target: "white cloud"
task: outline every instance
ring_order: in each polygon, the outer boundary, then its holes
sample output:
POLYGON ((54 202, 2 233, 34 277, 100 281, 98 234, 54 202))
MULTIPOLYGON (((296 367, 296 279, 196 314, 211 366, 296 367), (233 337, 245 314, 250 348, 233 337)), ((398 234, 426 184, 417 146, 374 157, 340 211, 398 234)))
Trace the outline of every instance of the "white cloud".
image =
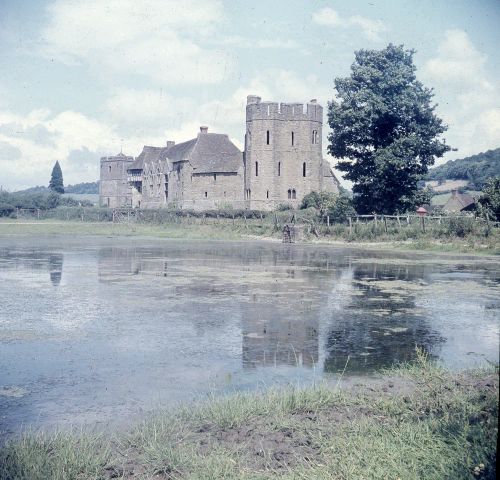
POLYGON ((445 121, 449 125, 449 129, 445 136, 453 147, 458 148, 458 152, 449 153, 446 158, 455 158, 469 155, 493 148, 497 148, 500 144, 500 92, 497 86, 489 80, 487 72, 487 56, 475 47, 465 31, 454 29, 445 32, 444 39, 438 47, 436 56, 425 63, 422 72, 425 81, 436 87, 436 91, 441 98, 445 99, 438 108, 438 113, 445 121))
MULTIPOLYGON (((56 160, 60 161, 64 170, 64 163, 71 151, 86 148, 93 151, 108 151, 114 146, 119 145, 119 139, 113 129, 106 126, 96 120, 88 118, 78 112, 66 111, 54 116, 49 110, 35 110, 24 116, 17 115, 7 111, 0 111, 0 142, 20 152, 20 157, 13 162, 4 159, 0 160, 3 178, 10 186, 18 188, 38 184, 47 184, 51 169, 56 160), (37 131, 42 131, 51 141, 40 141, 40 137, 30 134, 37 131)), ((78 181, 89 180, 89 171, 82 171, 77 164, 71 169, 64 171, 66 182, 74 183, 78 181)), ((90 178, 95 179, 98 174, 97 164, 90 178)))
POLYGON ((143 75, 160 84, 179 84, 216 83, 222 81, 234 62, 224 51, 205 47, 204 43, 224 19, 223 3, 219 0, 185 0, 181 2, 174 0, 112 0, 104 2, 97 0, 55 0, 48 7, 49 22, 41 33, 45 54, 70 64, 87 64, 98 70, 110 70, 115 73, 143 75))
POLYGON ((347 18, 343 18, 333 9, 329 7, 325 7, 314 13, 312 17, 313 22, 320 25, 336 28, 359 28, 367 39, 373 41, 377 41, 381 40, 381 34, 385 32, 387 29, 383 22, 379 20, 374 20, 358 15, 351 16, 347 18))

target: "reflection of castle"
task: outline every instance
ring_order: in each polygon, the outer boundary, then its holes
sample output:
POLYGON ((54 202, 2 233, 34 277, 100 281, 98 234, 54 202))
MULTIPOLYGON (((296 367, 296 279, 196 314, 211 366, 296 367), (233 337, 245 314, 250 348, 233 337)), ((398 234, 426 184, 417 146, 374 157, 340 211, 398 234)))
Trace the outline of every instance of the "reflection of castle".
POLYGON ((49 262, 50 276, 51 281, 54 286, 58 286, 60 284, 62 276, 63 260, 63 254, 51 254, 49 258, 49 262))
POLYGON ((415 344, 432 353, 442 339, 431 327, 429 320, 416 306, 415 288, 433 266, 376 262, 371 252, 365 264, 360 256, 351 264, 348 251, 333 255, 331 250, 286 247, 281 245, 269 246, 216 245, 212 244, 192 246, 178 243, 167 248, 102 248, 99 252, 99 281, 104 282, 122 281, 124 276, 137 275, 158 277, 162 297, 186 300, 186 305, 197 304, 194 310, 187 309, 184 313, 199 334, 218 336, 224 342, 228 326, 234 326, 232 341, 241 327, 241 352, 243 369, 280 366, 299 366, 312 367, 319 363, 325 372, 342 372, 347 363, 346 372, 367 372, 390 366, 396 361, 411 361, 415 356, 415 344), (208 322, 203 308, 222 312, 213 323, 208 322), (214 334, 214 325, 225 326, 214 334), (405 290, 407 282, 414 287, 405 290))

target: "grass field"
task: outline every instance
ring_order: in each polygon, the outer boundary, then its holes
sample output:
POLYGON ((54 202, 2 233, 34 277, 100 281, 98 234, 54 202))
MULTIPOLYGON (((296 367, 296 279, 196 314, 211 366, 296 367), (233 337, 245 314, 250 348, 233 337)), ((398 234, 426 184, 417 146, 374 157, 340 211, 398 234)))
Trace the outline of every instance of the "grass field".
POLYGON ((376 385, 364 382, 344 389, 337 386, 319 385, 307 388, 292 388, 256 393, 236 393, 226 397, 209 399, 173 412, 160 412, 124 434, 93 434, 82 432, 44 434, 28 433, 7 443, 0 451, 0 480, 75 480, 116 478, 145 479, 276 479, 392 479, 397 480, 496 479, 496 441, 498 430, 498 370, 453 373, 432 364, 421 351, 415 364, 398 366, 386 372, 376 385))
MULTIPOLYGON (((23 235, 92 235, 115 236, 144 236, 160 238, 203 240, 239 240, 260 238, 280 241, 282 237, 281 229, 276 229, 272 218, 243 220, 221 219, 193 219, 179 218, 175 222, 153 223, 121 223, 50 219, 42 220, 31 219, 23 220, 4 219, 0 219, 0 237, 23 235)), ((372 222, 368 224, 355 224, 350 232, 347 225, 335 224, 329 227, 323 224, 315 227, 316 235, 309 230, 301 241, 310 242, 348 244, 353 246, 374 247, 380 249, 424 251, 493 255, 500 255, 500 229, 494 228, 487 232, 484 225, 476 222, 472 219, 464 218, 448 224, 431 224, 423 233, 418 222, 400 228, 396 225, 390 223, 386 232, 380 221, 377 226, 372 222)))

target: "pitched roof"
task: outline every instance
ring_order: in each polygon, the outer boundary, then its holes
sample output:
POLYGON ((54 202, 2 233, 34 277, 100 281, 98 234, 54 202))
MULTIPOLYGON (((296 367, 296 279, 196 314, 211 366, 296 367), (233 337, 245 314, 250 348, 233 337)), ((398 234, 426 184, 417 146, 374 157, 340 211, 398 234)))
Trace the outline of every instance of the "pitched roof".
POLYGON ((172 163, 180 161, 184 161, 188 160, 188 157, 196 143, 197 139, 196 138, 191 140, 177 144, 169 148, 167 156, 172 163))
POLYGON ((325 177, 333 177, 333 180, 339 185, 341 184, 340 183, 335 174, 329 162, 325 160, 323 160, 321 168, 322 168, 322 176, 325 177))
POLYGON ((149 162, 165 159, 167 150, 173 147, 164 147, 144 146, 142 151, 133 163, 128 168, 128 170, 134 170, 143 169, 144 163, 149 162))
POLYGON ((456 212, 461 211, 466 209, 475 203, 475 199, 471 196, 467 194, 463 194, 458 192, 457 190, 452 191, 452 196, 448 200, 443 206, 443 209, 447 211, 456 212))
POLYGON ((189 161, 194 169, 194 173, 208 173, 231 172, 237 172, 243 163, 243 156, 241 151, 229 140, 228 136, 224 134, 206 133, 201 133, 196 138, 171 147, 166 154, 166 157, 173 163, 181 161, 189 161))

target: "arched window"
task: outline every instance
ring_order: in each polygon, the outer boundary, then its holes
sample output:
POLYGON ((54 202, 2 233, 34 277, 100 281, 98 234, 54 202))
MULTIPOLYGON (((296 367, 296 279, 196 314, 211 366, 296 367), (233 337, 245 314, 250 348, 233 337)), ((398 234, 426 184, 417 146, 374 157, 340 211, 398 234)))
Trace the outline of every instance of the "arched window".
POLYGON ((291 199, 292 197, 292 192, 290 188, 288 191, 288 199, 291 199))
POLYGON ((269 190, 267 190, 266 194, 266 198, 269 199, 269 190))
POLYGON ((317 144, 318 142, 318 132, 317 130, 313 130, 312 133, 312 144, 317 144))
POLYGON ((292 199, 296 199, 296 191, 294 188, 292 191, 292 199))
POLYGON ((217 175, 214 173, 213 178, 215 182, 217 178, 217 175))
POLYGON ((292 130, 291 135, 291 145, 294 146, 294 133, 292 130))
POLYGON ((259 167, 258 162, 255 162, 255 176, 258 176, 259 173, 258 168, 259 167))
POLYGON ((282 175, 281 174, 281 162, 278 162, 278 176, 282 175))
POLYGON ((208 196, 208 192, 206 190, 204 193, 205 198, 209 197, 208 196))
POLYGON ((306 177, 306 162, 303 162, 302 174, 304 176, 302 177, 306 177))
POLYGON ((266 142, 268 146, 270 143, 270 132, 271 131, 267 130, 266 137, 266 142))

